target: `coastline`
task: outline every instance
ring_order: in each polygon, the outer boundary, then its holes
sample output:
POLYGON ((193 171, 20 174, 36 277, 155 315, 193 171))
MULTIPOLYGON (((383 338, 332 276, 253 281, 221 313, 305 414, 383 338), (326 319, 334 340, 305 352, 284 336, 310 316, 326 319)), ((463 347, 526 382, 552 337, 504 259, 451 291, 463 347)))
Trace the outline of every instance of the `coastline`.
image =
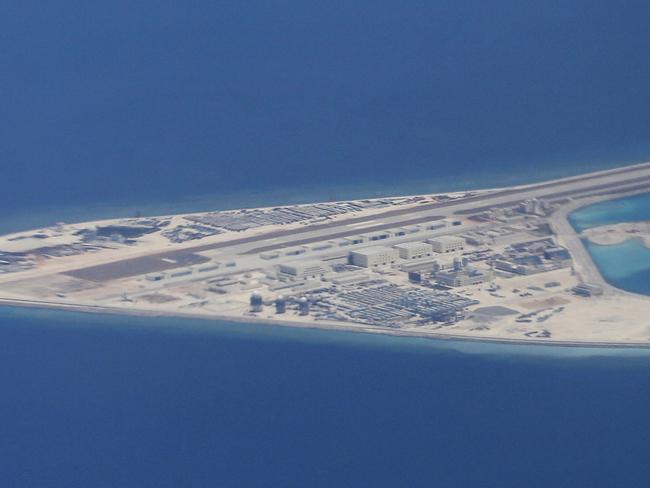
POLYGON ((547 339, 543 340, 533 339, 513 339, 494 337, 480 337, 458 334, 427 332, 402 331, 389 328, 371 327, 361 325, 346 325, 320 321, 303 322, 284 320, 271 320, 259 317, 242 317, 223 315, 210 316, 181 312, 172 314, 144 309, 119 309, 107 307, 78 304, 64 304, 53 302, 45 302, 0 298, 0 306, 14 308, 52 310, 63 312, 85 313, 109 316, 125 316, 144 317, 153 319, 157 317, 172 318, 183 318, 208 322, 231 322, 243 324, 272 326, 307 330, 312 329, 341 332, 411 338, 425 339, 433 341, 452 341, 512 345, 526 345, 540 347, 566 347, 610 349, 650 349, 650 343, 632 342, 576 341, 547 339))
MULTIPOLYGON (((222 321, 298 328, 343 331, 357 333, 424 338, 433 340, 482 342, 508 344, 521 344, 545 346, 617 348, 650 348, 650 342, 638 340, 618 341, 540 338, 532 337, 504 337, 505 333, 497 332, 490 336, 484 336, 478 333, 471 334, 460 333, 455 330, 447 332, 413 328, 405 330, 375 325, 368 325, 351 322, 340 322, 313 319, 303 320, 292 320, 256 317, 247 315, 230 315, 212 311, 205 313, 184 312, 183 308, 172 310, 161 307, 157 310, 150 308, 128 308, 121 306, 92 305, 88 302, 73 303, 62 301, 41 300, 15 295, 10 291, 10 295, 0 299, 0 306, 51 309, 103 314, 154 317, 180 317, 198 319, 205 321, 222 321)), ((535 183, 506 187, 427 195, 427 197, 458 195, 472 201, 481 201, 478 197, 491 197, 491 193, 504 193, 500 201, 508 201, 519 192, 532 188, 537 190, 549 188, 553 191, 553 185, 583 184, 587 180, 610 177, 619 173, 633 172, 637 169, 647 173, 649 163, 639 163, 591 173, 535 183)), ((573 212, 578 209, 609 198, 600 194, 590 194, 587 190, 587 195, 575 199, 554 216, 557 224, 561 219, 562 225, 573 227, 566 217, 568 211, 573 212)), ((592 281, 601 282, 605 279, 588 256, 578 268, 582 270, 596 268, 599 275, 592 281)), ((640 295, 624 291, 607 284, 607 288, 613 296, 623 297, 631 295, 640 299, 640 295)), ((178 245, 178 249, 207 248, 217 247, 213 244, 197 246, 191 242, 184 245, 178 245)), ((363 213, 360 219, 372 224, 374 213, 363 213)), ((407 208, 409 212, 429 212, 415 205, 407 208)), ((405 195, 388 198, 399 199, 411 199, 423 195, 405 195)), ((562 242, 571 233, 566 229, 558 234, 562 242)), ((387 213, 403 213, 402 209, 378 213, 380 219, 387 213)), ((261 231, 256 239, 265 240, 269 230, 261 231)), ((453 203, 454 207, 468 204, 460 197, 460 203, 453 203)), ((85 225, 110 222, 116 219, 107 219, 85 225)), ((32 278, 39 278, 39 269, 31 273, 32 278)), ((96 262, 95 256, 86 256, 90 263, 96 262)), ((580 242, 578 247, 584 251, 584 246, 580 242)), ((226 239, 224 244, 231 245, 230 240, 226 239)), ((428 202, 424 207, 435 205, 428 202)), ((127 252, 137 252, 137 248, 127 252)), ((261 207, 266 211, 270 207, 261 207)), ((622 184, 629 184, 627 179, 622 184)))
MULTIPOLYGON (((176 198, 171 201, 155 198, 151 200, 138 200, 125 203, 121 202, 80 202, 83 209, 92 209, 89 214, 79 210, 79 204, 66 203, 62 205, 64 212, 50 210, 50 206, 32 208, 25 210, 12 209, 7 220, 11 223, 6 228, 0 225, 0 235, 12 234, 52 225, 60 220, 69 224, 109 221, 133 217, 138 211, 144 217, 164 216, 181 214, 188 215, 213 211, 226 211, 292 205, 304 205, 352 200, 371 200, 451 193, 496 191, 508 188, 523 188, 541 183, 552 182, 576 178, 585 173, 604 173, 649 163, 644 159, 630 159, 623 163, 617 162, 613 159, 611 163, 592 165, 586 164, 586 160, 582 162, 580 167, 563 175, 559 168, 554 169, 550 179, 543 175, 536 174, 516 177, 511 185, 484 184, 482 178, 478 181, 471 179, 466 174, 459 182, 451 176, 433 186, 427 184, 420 187, 421 191, 413 190, 418 185, 412 180, 403 181, 397 185, 381 183, 375 183, 362 188, 360 197, 357 185, 345 186, 341 193, 334 192, 340 187, 326 188, 305 186, 300 192, 291 192, 287 200, 285 187, 272 187, 267 190, 254 190, 251 194, 254 199, 238 197, 239 193, 234 194, 211 193, 176 198), (47 216, 42 220, 33 218, 34 212, 47 216), (26 225, 19 225, 26 217, 30 223, 26 225), (336 198, 327 198, 334 193, 336 198)), ((494 177, 494 183, 502 178, 494 177)))

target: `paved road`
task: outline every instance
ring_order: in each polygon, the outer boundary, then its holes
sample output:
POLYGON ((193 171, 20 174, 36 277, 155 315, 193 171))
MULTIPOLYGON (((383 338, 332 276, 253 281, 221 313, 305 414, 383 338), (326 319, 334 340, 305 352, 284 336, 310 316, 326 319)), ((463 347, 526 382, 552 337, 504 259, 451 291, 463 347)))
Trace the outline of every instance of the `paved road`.
POLYGON ((364 233, 439 219, 446 215, 474 213, 483 209, 501 205, 511 205, 528 197, 555 198, 574 196, 599 191, 605 193, 614 192, 622 187, 636 186, 650 188, 650 163, 640 165, 521 187, 511 188, 465 198, 421 205, 416 208, 404 208, 391 210, 378 214, 348 219, 342 222, 332 222, 307 226, 298 229, 280 230, 224 242, 194 246, 180 250, 160 252, 143 257, 127 259, 66 272, 67 275, 94 281, 107 281, 185 266, 197 257, 197 252, 235 247, 238 254, 247 254, 325 240, 333 238, 364 233), (372 224, 365 227, 356 225, 365 222, 372 224), (407 214, 410 218, 404 219, 407 214))
POLYGON ((603 286, 606 283, 598 271, 589 254, 586 250, 579 237, 569 222, 566 217, 566 212, 557 212, 551 220, 551 224, 556 235, 560 243, 567 247, 573 258, 575 271, 583 281, 603 286))
MULTIPOLYGON (((588 193, 590 194, 601 191, 601 194, 607 194, 625 191, 635 191, 633 189, 650 188, 650 176, 641 176, 630 179, 624 179, 614 185, 610 182, 591 186, 586 188, 581 188, 543 194, 539 196, 547 200, 559 200, 563 198, 574 197, 588 193), (615 190, 614 187, 624 186, 619 190, 615 190), (634 186, 628 186, 634 184, 634 186)), ((485 211, 496 206, 501 207, 511 206, 516 204, 521 201, 521 196, 517 199, 511 199, 497 205, 489 205, 466 209, 455 212, 458 215, 477 213, 485 211)), ((538 196, 536 192, 531 192, 529 198, 538 196)))
POLYGON ((581 240, 580 236, 576 232, 571 225, 567 217, 575 208, 580 207, 579 202, 565 208, 554 214, 550 222, 552 227, 558 238, 559 243, 564 245, 569 251, 573 259, 574 268, 581 281, 589 283, 595 284, 601 287, 606 295, 627 295, 629 292, 624 291, 609 284, 604 278, 581 240))

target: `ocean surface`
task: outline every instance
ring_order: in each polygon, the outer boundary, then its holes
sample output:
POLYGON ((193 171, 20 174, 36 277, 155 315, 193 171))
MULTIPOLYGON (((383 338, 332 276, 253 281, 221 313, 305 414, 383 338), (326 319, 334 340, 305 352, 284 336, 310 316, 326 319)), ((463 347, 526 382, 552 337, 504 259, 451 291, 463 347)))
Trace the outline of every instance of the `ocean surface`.
POLYGON ((603 0, 524 2, 517 0, 358 1, 306 2, 296 0, 198 1, 180 5, 173 1, 47 2, 8 0, 0 17, 0 97, 1 231, 96 217, 193 210, 496 186, 539 180, 650 159, 650 125, 648 121, 650 65, 647 61, 649 8, 646 2, 631 0, 615 7, 603 0))
MULTIPOLYGON (((619 288, 632 292, 650 295, 650 250, 639 240, 631 238, 620 244, 614 245, 600 245, 584 240, 585 246, 604 277, 609 283, 619 288)), ((579 231, 603 225, 608 225, 626 222, 650 221, 650 193, 646 193, 629 197, 609 200, 581 208, 571 214, 570 219, 572 226, 579 231)))
MULTIPOLYGON (((67 221, 364 197, 492 187, 531 182, 650 159, 650 64, 648 60, 650 9, 647 2, 478 0, 314 2, 296 1, 194 1, 37 2, 4 1, 0 21, 0 233, 67 221)), ((650 475, 647 461, 650 359, 644 352, 465 344, 179 320, 100 316, 0 308, 0 486, 47 488, 364 486, 597 487, 646 486, 650 475)))
POLYGON ((389 338, 347 333, 164 319, 101 316, 2 308, 0 312, 0 476, 3 486, 28 487, 283 487, 379 486, 588 487, 642 486, 650 474, 647 458, 650 351, 492 345, 389 338))

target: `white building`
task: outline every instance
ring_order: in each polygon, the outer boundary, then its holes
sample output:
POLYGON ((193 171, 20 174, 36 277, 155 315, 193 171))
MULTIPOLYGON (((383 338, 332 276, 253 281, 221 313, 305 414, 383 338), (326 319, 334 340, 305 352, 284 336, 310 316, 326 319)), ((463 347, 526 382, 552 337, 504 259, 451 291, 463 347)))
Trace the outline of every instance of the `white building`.
POLYGON ((294 263, 280 265, 280 272, 301 278, 317 277, 322 275, 331 271, 322 261, 302 261, 294 263))
POLYGON ((395 245, 394 248, 398 250, 400 257, 404 259, 420 259, 432 256, 433 252, 433 247, 431 244, 422 242, 409 242, 395 245))
POLYGON ((394 235, 393 234, 392 232, 388 230, 383 230, 385 231, 381 231, 362 235, 361 237, 364 237, 366 242, 377 241, 378 241, 390 238, 394 235))
POLYGON ((456 287, 480 284, 492 281, 494 277, 492 270, 487 269, 467 268, 465 267, 458 270, 451 269, 438 272, 434 275, 437 282, 443 285, 451 287, 456 287))
POLYGON ((350 236, 342 238, 339 242, 339 245, 355 245, 364 243, 368 239, 364 236, 359 235, 357 236, 350 236))
POLYGON ((151 281, 159 281, 164 279, 165 277, 166 276, 162 273, 151 273, 153 274, 148 274, 145 276, 146 280, 151 281))
POLYGON ((441 236, 439 237, 431 238, 426 241, 432 245, 434 251, 438 253, 445 253, 463 250, 465 242, 462 238, 455 236, 441 236))
POLYGON ((389 265, 395 263, 399 256, 398 250, 393 248, 376 246, 378 247, 370 247, 350 252, 350 259, 351 263, 358 266, 370 268, 370 267, 383 266, 389 265))

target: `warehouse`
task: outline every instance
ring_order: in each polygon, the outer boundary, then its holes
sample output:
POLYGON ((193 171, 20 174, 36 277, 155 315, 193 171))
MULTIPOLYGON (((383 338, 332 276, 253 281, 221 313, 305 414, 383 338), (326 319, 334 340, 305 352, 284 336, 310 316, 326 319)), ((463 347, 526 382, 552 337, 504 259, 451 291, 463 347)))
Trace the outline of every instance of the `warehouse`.
POLYGON ((421 230, 420 226, 416 225, 413 226, 403 227, 397 229, 394 233, 394 237, 399 237, 415 233, 422 231, 421 230))
POLYGON ((358 266, 370 268, 370 267, 383 266, 395 263, 399 256, 398 250, 391 248, 377 246, 379 247, 370 247, 350 252, 349 257, 351 264, 358 266))
POLYGON ((381 231, 373 233, 362 235, 361 237, 365 238, 366 241, 377 241, 387 239, 393 236, 392 232, 387 230, 383 231, 381 231))
POLYGON ((473 285, 490 282, 493 278, 493 273, 491 270, 487 270, 474 268, 463 268, 459 270, 450 269, 450 270, 441 271, 435 274, 435 278, 438 283, 445 286, 454 287, 473 285))
POLYGON ((302 261, 300 262, 280 265, 280 272, 301 278, 317 277, 331 271, 322 261, 302 261))
POLYGON ((394 245, 394 248, 398 250, 400 257, 404 259, 421 259, 427 257, 431 257, 433 253, 433 246, 430 244, 422 242, 411 242, 394 245))
POLYGON ((434 251, 438 253, 444 253, 458 251, 463 249, 465 242, 462 238, 455 236, 441 236, 439 237, 431 238, 426 241, 432 245, 434 251))
POLYGON ((599 285, 588 283, 581 283, 573 288, 574 293, 578 294, 578 295, 586 297, 599 296, 603 294, 603 288, 599 285))

